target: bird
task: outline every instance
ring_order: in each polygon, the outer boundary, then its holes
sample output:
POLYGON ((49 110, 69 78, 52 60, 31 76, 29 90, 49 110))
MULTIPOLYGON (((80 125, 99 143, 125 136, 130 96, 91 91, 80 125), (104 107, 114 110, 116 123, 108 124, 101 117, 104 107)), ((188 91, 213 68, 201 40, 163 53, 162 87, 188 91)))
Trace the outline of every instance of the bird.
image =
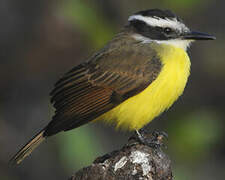
POLYGON ((52 103, 55 109, 55 113, 48 125, 44 128, 36 135, 24 146, 16 154, 10 161, 14 164, 18 164, 46 139, 60 132, 74 129, 90 122, 95 122, 102 121, 112 125, 117 129, 119 129, 137 132, 171 106, 183 92, 189 76, 191 63, 187 51, 192 42, 198 40, 215 40, 214 36, 208 34, 190 30, 179 17, 170 10, 150 9, 137 12, 128 17, 128 23, 102 48, 84 62, 76 66, 66 73, 56 82, 53 90, 50 94, 52 103))

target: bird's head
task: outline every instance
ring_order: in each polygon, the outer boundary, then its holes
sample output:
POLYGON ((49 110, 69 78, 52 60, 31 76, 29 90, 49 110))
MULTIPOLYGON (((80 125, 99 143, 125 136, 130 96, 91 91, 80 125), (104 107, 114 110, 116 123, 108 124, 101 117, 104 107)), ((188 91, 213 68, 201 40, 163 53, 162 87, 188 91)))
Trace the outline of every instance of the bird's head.
POLYGON ((173 45, 182 48, 186 50, 189 46, 192 41, 199 40, 214 40, 215 38, 214 36, 204 33, 193 31, 192 31, 184 24, 182 20, 169 10, 165 10, 165 11, 157 9, 150 9, 152 10, 147 10, 138 12, 133 15, 130 16, 128 20, 129 22, 129 27, 130 27, 135 30, 133 36, 136 40, 140 40, 144 43, 149 43, 153 41, 159 43, 163 43, 173 45))

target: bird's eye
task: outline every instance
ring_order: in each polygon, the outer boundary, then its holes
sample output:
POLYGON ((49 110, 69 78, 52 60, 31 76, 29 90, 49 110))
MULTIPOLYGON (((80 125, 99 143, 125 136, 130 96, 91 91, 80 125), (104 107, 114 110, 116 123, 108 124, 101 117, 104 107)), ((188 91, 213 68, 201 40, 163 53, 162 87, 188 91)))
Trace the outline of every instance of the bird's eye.
POLYGON ((164 27, 164 31, 167 35, 168 34, 172 32, 172 29, 168 27, 166 27, 165 29, 164 27))

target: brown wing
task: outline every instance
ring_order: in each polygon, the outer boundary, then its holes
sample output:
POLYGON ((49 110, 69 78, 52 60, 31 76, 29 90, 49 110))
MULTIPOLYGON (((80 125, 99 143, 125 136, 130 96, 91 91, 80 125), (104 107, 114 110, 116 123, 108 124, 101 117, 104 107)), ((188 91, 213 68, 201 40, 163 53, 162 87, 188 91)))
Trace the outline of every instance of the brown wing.
POLYGON ((105 47, 105 49, 91 58, 89 62, 80 65, 74 68, 63 76, 55 85, 55 89, 51 92, 51 101, 56 109, 53 119, 46 128, 45 135, 49 136, 61 131, 69 130, 80 126, 94 119, 113 108, 128 98, 140 92, 152 82, 157 76, 160 70, 161 65, 154 51, 150 47, 143 44, 133 44, 133 47, 124 48, 128 46, 122 46, 116 41, 105 47))

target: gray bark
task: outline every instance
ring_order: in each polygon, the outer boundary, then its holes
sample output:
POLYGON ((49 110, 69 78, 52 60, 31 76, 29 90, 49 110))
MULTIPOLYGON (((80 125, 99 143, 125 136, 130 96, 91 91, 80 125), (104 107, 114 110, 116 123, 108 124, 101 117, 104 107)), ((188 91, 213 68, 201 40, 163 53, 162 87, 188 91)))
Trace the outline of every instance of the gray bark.
POLYGON ((73 175, 69 180, 172 180, 173 178, 172 174, 171 161, 167 155, 161 149, 162 145, 161 140, 162 142, 162 137, 158 137, 157 141, 161 145, 151 147, 138 142, 135 138, 130 138, 128 144, 123 147, 119 150, 114 151, 101 157, 98 157, 91 165, 80 170, 73 175))

